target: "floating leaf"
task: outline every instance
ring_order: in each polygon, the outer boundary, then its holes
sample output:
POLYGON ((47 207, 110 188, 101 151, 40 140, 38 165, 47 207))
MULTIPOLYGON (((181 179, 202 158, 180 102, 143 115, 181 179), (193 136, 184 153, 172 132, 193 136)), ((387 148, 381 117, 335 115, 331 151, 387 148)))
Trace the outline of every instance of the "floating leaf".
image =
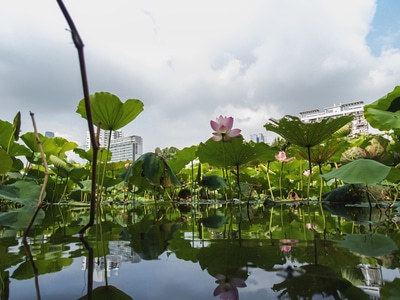
POLYGON ((384 235, 377 233, 370 234, 351 234, 345 235, 343 240, 338 241, 338 246, 346 248, 353 252, 355 252, 366 256, 375 257, 390 254, 398 249, 398 248, 394 241, 390 238, 384 235))
POLYGON ((380 182, 386 178, 391 170, 391 168, 376 161, 367 159, 358 159, 328 173, 323 175, 321 175, 325 180, 329 180, 335 178, 343 180, 346 183, 353 184, 357 184, 372 185, 380 182))

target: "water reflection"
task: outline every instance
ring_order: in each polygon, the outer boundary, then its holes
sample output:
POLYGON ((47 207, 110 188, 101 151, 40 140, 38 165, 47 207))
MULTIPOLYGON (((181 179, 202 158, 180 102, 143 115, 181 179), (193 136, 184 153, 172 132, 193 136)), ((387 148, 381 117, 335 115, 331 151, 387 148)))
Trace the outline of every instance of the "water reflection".
MULTIPOLYGON (((184 204, 184 209, 173 203, 161 202, 156 205, 137 205, 129 207, 106 206, 102 208, 102 222, 82 240, 76 234, 84 223, 87 211, 83 208, 58 207, 48 208, 44 222, 28 240, 33 260, 36 265, 42 299, 51 299, 49 294, 53 287, 41 277, 49 274, 63 284, 70 294, 69 299, 90 299, 93 293, 122 292, 126 299, 154 299, 162 294, 171 299, 191 298, 191 300, 216 298, 225 299, 281 299, 301 297, 308 298, 318 295, 334 299, 364 299, 367 291, 372 297, 380 297, 400 275, 397 269, 400 265, 399 260, 397 231, 391 214, 380 216, 373 210, 371 221, 373 232, 365 220, 369 220, 369 208, 364 209, 359 207, 346 216, 322 211, 320 206, 287 206, 271 208, 255 203, 248 207, 219 203, 184 204), (358 249, 351 243, 360 244, 364 240, 380 245, 379 251, 362 253, 361 251, 377 251, 377 247, 358 249), (157 289, 146 288, 146 279, 150 282, 158 281, 157 289), (359 216, 354 211, 365 213, 359 216), (393 275, 387 277, 389 270, 393 275), (83 274, 88 277, 82 281, 83 274)), ((4 299, 34 298, 35 274, 18 234, 5 228, 0 231, 0 248, 1 294, 4 299), (19 286, 26 286, 27 281, 32 285, 28 297, 19 286)))

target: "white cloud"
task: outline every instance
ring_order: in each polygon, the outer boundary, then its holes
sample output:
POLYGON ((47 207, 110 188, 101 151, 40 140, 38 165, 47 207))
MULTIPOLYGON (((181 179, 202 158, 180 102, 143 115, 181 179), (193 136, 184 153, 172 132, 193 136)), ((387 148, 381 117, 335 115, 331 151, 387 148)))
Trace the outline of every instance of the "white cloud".
MULTIPOLYGON (((372 55, 365 39, 369 32, 376 7, 376 0, 289 1, 215 1, 207 0, 198 2, 178 0, 166 1, 93 1, 70 1, 64 0, 84 42, 90 92, 107 91, 115 94, 122 100, 133 98, 143 100, 145 107, 143 113, 124 129, 125 135, 137 134, 144 137, 145 151, 153 151, 155 147, 175 146, 180 148, 204 141, 210 136, 209 120, 221 115, 233 115, 236 126, 242 129, 246 140, 252 133, 266 133, 263 126, 271 117, 278 118, 286 114, 298 115, 299 111, 359 100, 369 103, 391 91, 399 79, 400 61, 399 49, 388 48, 378 58, 372 55)), ((86 123, 75 111, 82 94, 77 54, 69 33, 65 30, 67 24, 55 1, 36 2, 22 0, 7 3, 0 13, 0 97, 9 103, 0 114, 1 119, 11 120, 18 110, 27 115, 29 110, 37 111, 37 116, 45 119, 43 131, 56 131, 77 141, 85 139, 86 123)))

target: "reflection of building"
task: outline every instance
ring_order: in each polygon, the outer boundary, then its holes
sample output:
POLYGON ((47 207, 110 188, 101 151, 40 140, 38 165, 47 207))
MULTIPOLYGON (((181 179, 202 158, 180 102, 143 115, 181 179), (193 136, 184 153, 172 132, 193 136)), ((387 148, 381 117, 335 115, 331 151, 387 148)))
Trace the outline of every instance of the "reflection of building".
POLYGON ((331 106, 326 108, 322 112, 318 109, 300 112, 301 120, 306 123, 314 123, 326 118, 335 118, 343 116, 355 116, 352 122, 351 135, 360 134, 364 134, 369 132, 368 127, 369 126, 364 116, 364 103, 365 102, 361 101, 331 106))
MULTIPOLYGON (((111 136, 109 131, 100 130, 99 143, 100 141, 100 147, 107 148, 110 141, 110 150, 112 154, 111 162, 124 161, 129 160, 134 161, 143 154, 143 139, 138 136, 134 136, 124 137, 121 130, 115 131, 111 131, 111 136)), ((86 149, 90 149, 91 144, 89 132, 87 132, 86 143, 86 149)))
MULTIPOLYGON (((97 282, 101 282, 105 281, 106 272, 105 265, 107 265, 107 276, 109 279, 112 270, 114 275, 118 275, 118 271, 121 266, 121 262, 126 262, 137 263, 141 261, 140 257, 134 252, 132 248, 126 245, 126 242, 122 241, 109 241, 109 250, 110 254, 106 255, 105 259, 101 257, 94 258, 93 280, 97 282)), ((81 269, 85 270, 88 268, 87 263, 87 257, 83 256, 82 259, 82 265, 81 269)))
POLYGON ((380 266, 374 267, 369 265, 361 264, 357 266, 360 268, 364 278, 364 281, 365 285, 359 286, 357 286, 370 296, 370 299, 380 299, 380 288, 383 284, 383 281, 382 270, 380 266))
POLYGON ((261 143, 259 142, 265 143, 266 141, 266 139, 262 133, 258 133, 260 134, 254 134, 250 135, 250 140, 257 143, 261 143))

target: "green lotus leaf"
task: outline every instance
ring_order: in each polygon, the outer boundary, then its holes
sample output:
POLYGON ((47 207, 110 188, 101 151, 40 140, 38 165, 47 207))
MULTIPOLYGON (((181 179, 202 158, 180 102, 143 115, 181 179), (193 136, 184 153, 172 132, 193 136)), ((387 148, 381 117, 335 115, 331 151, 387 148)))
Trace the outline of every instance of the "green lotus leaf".
POLYGON ((169 187, 180 186, 180 183, 176 176, 165 160, 154 153, 149 153, 144 154, 137 159, 128 169, 122 176, 126 179, 128 173, 129 180, 134 184, 140 188, 147 188, 147 184, 142 179, 146 179, 150 184, 154 186, 158 186, 169 187), (129 170, 130 167, 133 170, 129 170), (133 172, 130 175, 129 172, 133 172))
POLYGON ((13 161, 10 155, 2 148, 0 148, 0 174, 5 174, 12 169, 13 163, 13 161))
MULTIPOLYGON (((59 151, 59 149, 55 142, 53 138, 49 138, 39 133, 38 135, 43 149, 44 153, 58 155, 59 151)), ((21 136, 21 138, 29 149, 34 152, 40 152, 40 150, 34 133, 32 132, 28 132, 21 136)))
POLYGON ((382 130, 400 129, 400 86, 396 86, 393 91, 382 97, 376 101, 368 105, 364 106, 364 115, 366 119, 372 127, 382 130))
POLYGON ((210 190, 216 190, 222 188, 228 187, 227 183, 225 181, 221 176, 215 175, 206 175, 208 176, 203 176, 203 177, 200 184, 203 186, 205 186, 210 190))
POLYGON ((257 159, 267 160, 272 159, 275 152, 268 146, 266 144, 260 143, 253 144, 244 142, 243 138, 234 138, 229 142, 216 142, 211 139, 199 145, 197 152, 200 162, 207 163, 216 167, 223 167, 221 168, 239 166, 257 159))
POLYGON ((345 116, 333 119, 334 118, 328 118, 315 123, 304 123, 297 117, 288 115, 279 120, 270 119, 271 122, 264 125, 266 130, 274 132, 278 134, 291 143, 303 147, 312 147, 321 143, 351 121, 354 117, 350 116, 345 116))
POLYGON ((71 142, 62 137, 56 137, 52 138, 55 144, 58 148, 58 152, 59 154, 64 153, 68 151, 72 150, 78 147, 77 143, 73 142, 71 142))
MULTIPOLYGON (((127 99, 124 103, 116 96, 107 92, 100 92, 90 95, 90 102, 92 113, 93 122, 95 126, 101 121, 101 128, 105 130, 117 130, 132 122, 143 110, 143 102, 136 99, 127 99)), ((79 102, 76 112, 80 114, 83 118, 87 119, 86 109, 84 99, 79 102)))
MULTIPOLYGON (((311 162, 316 164, 320 164, 324 163, 328 161, 336 154, 340 152, 347 146, 348 142, 342 139, 328 139, 325 143, 321 144, 315 146, 310 149, 311 158, 311 162)), ((300 156, 304 159, 308 159, 308 154, 307 149, 303 147, 299 147, 297 151, 300 156)), ((339 161, 341 157, 336 157, 333 161, 339 161)))
POLYGON ((14 140, 18 142, 19 136, 21 125, 21 114, 19 111, 14 118, 13 122, 14 134, 14 140))
POLYGON ((8 147, 10 143, 10 139, 13 140, 14 140, 13 133, 14 135, 14 129, 13 125, 9 122, 1 120, 0 121, 0 147, 1 145, 4 149, 8 149, 8 147))
POLYGON ((335 178, 343 180, 345 183, 354 184, 374 185, 380 182, 386 178, 391 170, 391 168, 374 160, 366 159, 359 159, 342 166, 341 167, 323 175, 321 175, 325 180, 329 180, 335 178))
POLYGON ((338 241, 338 246, 346 248, 353 252, 355 252, 367 256, 374 257, 386 255, 398 250, 396 243, 390 238, 382 234, 378 233, 369 233, 367 234, 351 234, 345 235, 343 240, 338 241))
POLYGON ((189 163, 197 158, 196 152, 197 148, 197 146, 192 146, 190 147, 183 148, 183 149, 178 151, 173 159, 169 160, 168 161, 169 166, 170 164, 172 170, 176 173, 177 173, 189 163))

